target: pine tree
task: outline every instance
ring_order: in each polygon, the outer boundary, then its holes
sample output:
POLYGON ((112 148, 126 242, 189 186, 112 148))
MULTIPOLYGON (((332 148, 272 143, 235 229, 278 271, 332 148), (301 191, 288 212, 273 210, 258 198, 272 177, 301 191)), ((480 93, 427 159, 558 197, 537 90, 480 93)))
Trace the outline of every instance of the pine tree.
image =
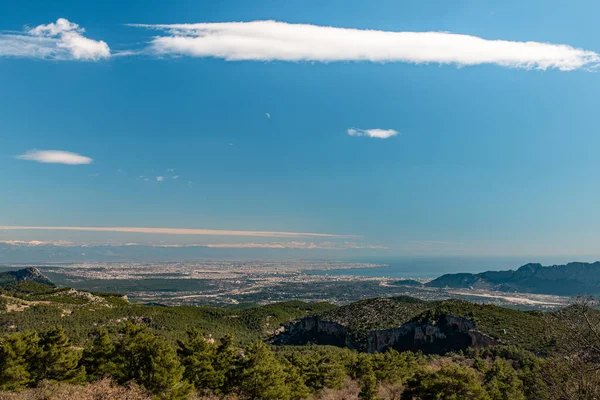
POLYGON ((366 400, 373 400, 377 399, 378 390, 377 387, 377 383, 376 376, 372 370, 362 376, 360 390, 359 399, 366 400))
POLYGON ((217 348, 213 365, 216 375, 215 381, 220 382, 220 387, 216 392, 225 393, 229 393, 238 385, 239 381, 238 371, 236 369, 236 356, 233 344, 235 340, 231 334, 225 334, 220 340, 220 342, 217 348))
POLYGON ((341 389, 346 375, 346 371, 344 367, 338 359, 334 359, 329 353, 321 354, 315 352, 310 355, 307 364, 305 364, 305 369, 301 371, 307 385, 312 391, 318 391, 326 388, 341 389))
POLYGON ((115 350, 115 345, 106 328, 100 328, 95 334, 93 339, 89 347, 85 349, 82 358, 82 364, 85 368, 87 375, 89 381, 95 381, 105 377, 114 376, 118 375, 117 366, 115 362, 116 357, 115 350))
POLYGON ((285 384, 289 387, 291 400, 300 400, 308 398, 310 396, 310 392, 303 379, 298 369, 288 362, 285 365, 286 376, 285 380, 285 384))
POLYGON ((497 358, 493 363, 491 369, 486 373, 485 380, 485 388, 492 400, 525 400, 525 396, 523 392, 523 383, 519 378, 517 373, 505 359, 497 358))
POLYGON ((194 385, 197 390, 219 390, 223 385, 224 381, 224 377, 216 372, 213 366, 216 356, 216 350, 214 345, 206 341, 199 330, 195 329, 187 331, 188 340, 182 341, 178 341, 178 346, 177 353, 185 370, 183 377, 194 385))
POLYGON ((420 371, 412 378, 408 381, 406 388, 402 395, 402 399, 411 400, 427 400, 431 399, 442 400, 461 400, 465 399, 476 400, 489 400, 490 398, 481 385, 479 378, 475 371, 467 367, 459 366, 455 364, 445 364, 438 371, 434 371, 427 369, 420 371))
POLYGON ((268 347, 262 342, 258 341, 249 346, 247 350, 246 357, 242 364, 240 387, 242 398, 252 400, 288 400, 290 397, 289 387, 285 384, 285 372, 268 347))
POLYGON ((358 360, 357 371, 357 375, 361 382, 361 389, 359 395, 359 399, 366 400, 376 400, 378 391, 377 386, 377 380, 373 368, 371 360, 368 355, 361 354, 358 360))
POLYGON ((33 380, 36 382, 43 380, 81 382, 85 379, 85 369, 78 366, 81 356, 80 352, 73 348, 62 326, 57 326, 49 331, 42 333, 39 342, 39 350, 36 354, 31 363, 31 372, 33 380))
POLYGON ((31 362, 38 352, 39 336, 34 332, 16 333, 3 336, 0 340, 0 389, 5 390, 17 390, 26 386, 31 380, 31 375, 29 371, 31 362))
POLYGON ((382 382, 394 384, 399 384, 405 382, 405 381, 414 369, 416 362, 414 354, 415 353, 409 352, 400 353, 394 349, 390 349, 385 352, 372 355, 371 360, 373 365, 373 369, 378 382, 382 382))
POLYGON ((174 348, 161 338, 148 331, 147 326, 127 323, 122 330, 122 337, 116 349, 119 374, 118 379, 121 384, 133 380, 144 387, 152 393, 162 398, 171 399, 182 399, 188 396, 191 387, 182 380, 184 369, 179 362, 174 348))

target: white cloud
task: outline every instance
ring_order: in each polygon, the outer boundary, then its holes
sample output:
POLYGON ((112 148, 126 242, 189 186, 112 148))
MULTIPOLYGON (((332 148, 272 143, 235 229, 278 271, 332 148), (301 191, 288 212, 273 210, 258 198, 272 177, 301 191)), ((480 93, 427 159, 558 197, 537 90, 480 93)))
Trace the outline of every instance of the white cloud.
POLYGON ((63 18, 59 18, 56 22, 38 26, 32 29, 16 33, 0 33, 0 56, 19 57, 26 57, 61 60, 81 60, 96 61, 111 57, 110 49, 106 42, 89 39, 83 36, 85 29, 63 18))
POLYGON ((68 246, 72 246, 76 244, 73 242, 60 240, 58 241, 44 241, 34 240, 30 241, 14 240, 0 240, 0 243, 16 246, 40 246, 45 245, 68 246))
MULTIPOLYGON (((179 244, 151 244, 152 247, 163 248, 182 248, 199 247, 240 249, 245 248, 280 249, 304 249, 311 250, 315 249, 332 250, 367 249, 388 249, 388 247, 380 245, 372 245, 353 242, 333 242, 329 241, 321 242, 291 241, 285 242, 257 243, 221 243, 179 244)), ((30 241, 20 240, 0 240, 0 243, 15 246, 30 246, 28 247, 49 245, 66 247, 81 246, 85 247, 98 245, 103 246, 138 246, 141 244, 130 242, 125 243, 121 242, 76 243, 71 241, 57 240, 59 241, 44 241, 34 240, 30 241)))
POLYGON ((380 245, 368 245, 352 242, 303 242, 295 241, 293 242, 256 243, 228 243, 208 244, 198 245, 213 248, 258 248, 281 249, 313 249, 336 250, 361 249, 388 249, 388 247, 380 245))
POLYGON ((180 176, 179 175, 175 175, 171 177, 173 178, 172 179, 176 180, 180 178, 180 176))
POLYGON ((271 114, 269 113, 265 113, 265 114, 268 120, 269 119, 271 118, 271 114))
POLYGON ((51 150, 33 150, 15 157, 22 160, 36 161, 40 163, 49 163, 73 165, 90 164, 94 161, 91 158, 80 155, 79 154, 65 151, 51 150))
POLYGON ((164 181, 164 177, 162 176, 157 176, 156 179, 157 182, 162 182, 164 181))
POLYGON ((300 237, 298 238, 306 237, 343 238, 357 238, 357 236, 322 233, 279 232, 275 231, 253 231, 231 230, 198 229, 178 228, 156 228, 146 227, 142 228, 136 227, 83 227, 21 226, 0 226, 0 230, 12 230, 23 231, 36 230, 59 231, 80 231, 103 232, 143 233, 148 234, 185 235, 235 236, 272 237, 300 237))
POLYGON ((573 70, 586 67, 592 68, 600 62, 600 55, 596 52, 575 48, 569 45, 545 43, 529 41, 523 42, 500 40, 489 40, 474 36, 444 32, 398 32, 350 29, 273 21, 254 21, 250 22, 237 22, 155 25, 132 24, 128 26, 142 27, 164 31, 164 35, 154 37, 150 43, 150 51, 159 55, 183 55, 197 57, 214 57, 234 61, 246 60, 317 61, 323 62, 348 61, 434 63, 465 65, 494 64, 512 68, 573 70))
POLYGON ((373 138, 386 139, 398 135, 399 132, 392 129, 363 129, 351 128, 347 130, 348 135, 353 136, 367 136, 373 138))

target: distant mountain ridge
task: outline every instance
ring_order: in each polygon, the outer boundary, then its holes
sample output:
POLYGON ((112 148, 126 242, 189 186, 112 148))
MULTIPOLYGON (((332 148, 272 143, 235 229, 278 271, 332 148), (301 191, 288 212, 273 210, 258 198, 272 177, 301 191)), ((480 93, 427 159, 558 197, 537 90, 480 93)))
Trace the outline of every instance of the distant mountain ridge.
POLYGON ((13 271, 0 272, 0 287, 12 283, 22 281, 29 281, 43 284, 55 287, 55 284, 41 272, 38 268, 32 267, 27 268, 13 271))
POLYGON ((500 271, 489 271, 477 274, 467 273, 446 274, 429 282, 424 286, 443 288, 469 288, 493 290, 508 292, 518 292, 572 296, 582 294, 600 294, 600 261, 592 263, 574 262, 563 265, 543 266, 538 263, 531 263, 521 266, 518 270, 500 271))

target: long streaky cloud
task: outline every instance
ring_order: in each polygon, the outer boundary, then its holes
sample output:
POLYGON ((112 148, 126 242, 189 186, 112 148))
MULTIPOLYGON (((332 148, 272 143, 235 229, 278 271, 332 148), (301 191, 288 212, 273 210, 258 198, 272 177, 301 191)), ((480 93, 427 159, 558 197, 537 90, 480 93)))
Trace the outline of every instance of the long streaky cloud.
POLYGON ((568 45, 526 41, 491 40, 469 35, 444 32, 400 32, 351 29, 270 21, 254 21, 250 22, 230 22, 162 25, 134 24, 128 25, 162 31, 164 33, 151 39, 148 51, 157 55, 164 55, 220 58, 233 61, 249 60, 260 61, 278 60, 283 61, 312 61, 323 62, 348 61, 393 62, 456 64, 461 66, 485 64, 494 64, 506 67, 544 70, 554 68, 564 71, 595 67, 600 61, 600 55, 596 52, 572 47, 568 45))
POLYGON ((33 150, 15 157, 18 159, 31 161, 35 161, 41 163, 63 164, 70 165, 74 165, 91 164, 94 159, 71 152, 54 150, 33 150))
POLYGON ((273 249, 316 249, 337 250, 360 249, 388 249, 388 247, 379 245, 368 245, 351 242, 343 242, 339 243, 335 242, 285 242, 279 242, 275 243, 236 243, 230 244, 226 243, 212 244, 206 244, 202 246, 213 248, 250 248, 273 249))
POLYGON ((63 18, 59 18, 56 22, 38 26, 34 28, 18 32, 0 32, 0 57, 17 57, 59 60, 71 60, 94 61, 108 58, 112 55, 109 47, 105 41, 90 39, 84 36, 85 29, 63 18))
POLYGON ((302 238, 315 237, 338 238, 360 238, 360 236, 319 233, 280 232, 262 231, 221 230, 203 229, 169 228, 150 228, 128 227, 81 227, 29 226, 0 226, 0 230, 39 230, 62 231, 80 231, 103 232, 115 232, 132 233, 155 234, 180 235, 200 235, 223 236, 241 236, 264 237, 283 237, 302 238))

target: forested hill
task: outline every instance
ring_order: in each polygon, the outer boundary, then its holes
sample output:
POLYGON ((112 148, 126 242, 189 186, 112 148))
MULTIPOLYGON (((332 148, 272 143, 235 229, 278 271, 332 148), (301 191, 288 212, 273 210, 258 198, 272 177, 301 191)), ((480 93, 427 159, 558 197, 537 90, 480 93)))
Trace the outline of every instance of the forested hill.
POLYGON ((0 287, 0 399, 61 400, 113 399, 142 400, 158 399, 187 400, 326 400, 356 399, 373 400, 477 399, 482 400, 530 399, 557 400, 567 398, 596 399, 600 381, 597 368, 600 313, 583 303, 557 312, 521 311, 455 300, 423 301, 408 297, 366 299, 340 307, 326 303, 307 303, 296 301, 245 307, 241 309, 133 304, 120 294, 96 293, 56 287, 32 270, 11 273, 0 287))
POLYGON ((543 266, 539 264, 526 264, 517 270, 501 271, 491 271, 475 274, 467 273, 447 274, 428 282, 425 286, 434 287, 465 288, 470 287, 484 289, 512 292, 517 292, 571 296, 582 294, 600 294, 600 262, 589 263, 573 262, 565 265, 543 266))
POLYGON ((376 352, 388 347, 442 354, 446 351, 465 349, 474 343, 499 343, 521 345, 532 351, 545 351, 547 344, 545 328, 552 322, 547 313, 524 312, 490 305, 479 305, 458 300, 424 301, 409 297, 367 299, 340 307, 327 303, 310 303, 292 301, 246 307, 242 309, 184 306, 166 306, 130 303, 124 295, 105 293, 94 293, 67 288, 57 288, 36 269, 9 272, 9 277, 19 277, 0 286, 0 305, 5 311, 0 314, 0 333, 37 329, 45 330, 61 324, 74 342, 84 343, 99 325, 116 334, 123 322, 143 323, 151 330, 170 340, 183 339, 190 328, 199 329, 216 337, 232 333, 240 344, 271 336, 274 343, 305 344, 309 343, 333 345, 351 348, 365 352, 376 352), (421 341, 410 339, 421 331, 428 332, 421 341), (445 330, 460 331, 460 335, 453 335, 445 330), (386 341, 376 335, 386 335, 386 341), (439 342, 438 337, 447 338, 439 342))
MULTIPOLYGON (((328 303, 307 303, 296 301, 290 301, 267 305, 248 306, 241 309, 215 308, 211 307, 146 305, 129 302, 126 295, 111 293, 95 293, 67 288, 58 288, 40 273, 37 280, 28 279, 8 280, 0 285, 0 333, 33 330, 48 330, 58 325, 62 326, 73 341, 82 344, 100 326, 116 333, 124 322, 142 323, 152 331, 170 340, 185 338, 187 329, 196 328, 217 337, 227 334, 233 334, 239 343, 248 343, 272 333, 283 323, 310 315, 318 314, 336 307, 328 303)), ((12 271, 10 276, 34 277, 25 270, 12 271)))
POLYGON ((473 347, 478 348, 501 345, 515 345, 540 354, 548 354, 556 349, 550 338, 553 330, 561 329, 551 312, 529 311, 522 311, 491 305, 486 305, 451 299, 442 301, 421 301, 404 296, 395 298, 384 298, 368 299, 331 309, 320 314, 306 317, 286 325, 284 330, 273 338, 273 343, 301 345, 310 343, 346 347, 363 352, 375 353, 391 349, 402 351, 408 350, 440 355, 453 351, 463 351, 473 347))

